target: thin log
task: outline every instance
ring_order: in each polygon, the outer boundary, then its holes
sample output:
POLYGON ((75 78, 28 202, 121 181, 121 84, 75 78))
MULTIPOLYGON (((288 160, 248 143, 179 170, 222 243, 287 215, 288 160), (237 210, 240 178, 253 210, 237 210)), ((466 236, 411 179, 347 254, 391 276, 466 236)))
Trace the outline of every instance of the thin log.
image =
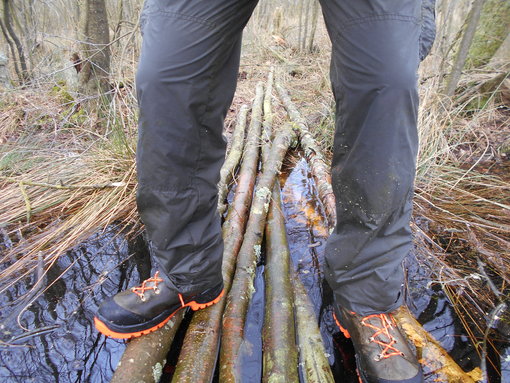
MULTIPOLYGON (((173 378, 172 382, 207 383, 211 381, 214 373, 219 347, 219 336, 221 332, 222 318, 226 303, 226 298, 208 308, 194 313, 192 320, 187 331, 173 378)), ((250 123, 235 195, 223 227, 224 250, 222 268, 225 292, 230 291, 236 266, 237 255, 241 246, 247 219, 252 201, 253 191, 258 167, 261 127, 261 123, 250 123)), ((263 91, 263 84, 257 84, 256 99, 262 99, 263 91)), ((254 119, 260 121, 260 117, 254 119)))
POLYGON ((270 150, 270 143, 272 139, 273 135, 273 124, 272 101, 272 94, 274 78, 274 67, 271 67, 268 77, 264 98, 263 107, 264 117, 262 125, 262 163, 265 163, 270 150))
POLYGON ((279 131, 272 146, 269 157, 256 189, 255 195, 247 225, 249 229, 245 234, 244 240, 238 256, 236 272, 231 290, 227 297, 227 304, 223 318, 222 346, 220 352, 220 382, 239 382, 240 378, 238 368, 239 350, 242 341, 247 309, 254 290, 253 283, 257 263, 261 249, 261 243, 271 195, 271 191, 275 183, 276 177, 281 168, 282 162, 288 149, 297 139, 296 132, 288 125, 279 131))
POLYGON ((167 355, 172 343, 173 339, 184 316, 184 310, 180 311, 164 326, 160 329, 152 333, 131 340, 126 348, 113 376, 110 383, 152 382, 156 383, 160 380, 167 355))
POLYGON ((294 302, 296 321, 296 328, 299 351, 299 359, 305 383, 313 383, 317 382, 326 383, 334 383, 334 378, 332 374, 328 359, 326 355, 322 339, 313 308, 305 289, 295 272, 293 271, 291 278, 294 294, 294 302))
POLYGON ((420 363, 425 366, 432 372, 437 375, 440 381, 456 383, 473 383, 482 379, 482 374, 480 368, 476 368, 468 373, 464 372, 458 365, 433 337, 430 333, 425 330, 409 311, 406 307, 400 307, 395 316, 398 324, 404 331, 407 335, 408 339, 415 345, 420 363))
POLYGON ((290 278, 290 253, 287 241, 284 218, 281 209, 281 199, 279 185, 274 185, 273 192, 265 233, 266 237, 265 297, 265 315, 263 331, 263 382, 274 383, 299 382, 298 369, 298 354, 295 339, 293 293, 290 278))
POLYGON ((52 189, 65 190, 88 189, 100 189, 120 187, 124 187, 126 184, 123 182, 116 182, 107 184, 89 185, 76 185, 54 184, 28 181, 26 180, 19 180, 12 177, 0 176, 0 180, 9 183, 15 183, 22 184, 28 186, 32 186, 52 189))
POLYGON ((248 105, 242 105, 238 114, 237 122, 232 137, 232 144, 224 164, 220 171, 220 181, 218 184, 218 211, 220 215, 223 215, 227 207, 225 202, 228 191, 228 187, 233 178, 235 170, 242 156, 245 138, 246 122, 248 110, 248 105))
POLYGON ((300 144, 304 152, 305 157, 308 162, 318 190, 319 197, 325 209, 329 227, 333 228, 336 222, 336 213, 335 200, 331 184, 331 177, 330 172, 323 155, 320 147, 317 143, 308 129, 306 121, 302 117, 297 108, 291 100, 289 95, 285 88, 277 83, 276 87, 279 95, 291 119, 294 123, 300 140, 300 144))

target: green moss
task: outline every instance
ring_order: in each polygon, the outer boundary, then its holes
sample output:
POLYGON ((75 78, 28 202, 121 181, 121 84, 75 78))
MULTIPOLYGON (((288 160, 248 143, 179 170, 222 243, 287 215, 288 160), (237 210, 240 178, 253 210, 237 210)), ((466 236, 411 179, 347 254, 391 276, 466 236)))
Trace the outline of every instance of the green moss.
POLYGON ((74 98, 69 92, 67 89, 67 85, 66 85, 65 81, 61 80, 62 81, 57 81, 55 85, 52 88, 50 92, 56 96, 58 96, 62 103, 67 104, 74 102, 74 98))
POLYGON ((487 0, 484 6, 477 30, 469 52, 466 68, 475 68, 487 64, 504 40, 510 30, 510 2, 507 0, 487 0))

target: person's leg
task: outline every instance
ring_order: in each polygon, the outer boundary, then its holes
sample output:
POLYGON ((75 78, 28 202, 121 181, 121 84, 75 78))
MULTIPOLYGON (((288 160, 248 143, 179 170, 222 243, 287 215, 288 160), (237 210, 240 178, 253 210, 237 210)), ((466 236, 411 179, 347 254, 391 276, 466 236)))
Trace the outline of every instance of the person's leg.
POLYGON ((220 218, 216 211, 217 203, 217 184, 225 152, 225 143, 222 136, 224 118, 232 100, 237 81, 242 32, 257 1, 252 0, 146 0, 142 17, 143 42, 136 82, 140 109, 137 155, 138 188, 137 193, 138 209, 147 232, 152 253, 159 268, 159 277, 150 281, 137 294, 130 291, 121 294, 103 304, 98 313, 99 330, 109 327, 113 332, 140 335, 141 327, 155 328, 155 317, 158 326, 176 311, 173 305, 181 303, 178 294, 189 298, 207 292, 200 302, 216 298, 222 289, 221 267, 223 246, 220 227, 220 218), (128 315, 126 311, 137 315, 128 315))
POLYGON ((337 106, 332 175, 332 181, 337 207, 337 224, 328 241, 326 248, 325 276, 334 292, 337 315, 342 317, 353 339, 364 381, 421 381, 419 367, 401 335, 394 327, 390 316, 380 315, 393 311, 402 304, 402 287, 404 279, 402 261, 412 247, 410 225, 414 177, 418 146, 417 123, 418 98, 417 89, 417 71, 419 60, 421 24, 421 0, 386 1, 382 0, 322 0, 323 11, 333 47, 331 66, 331 80, 337 106), (395 332, 390 338, 386 337, 382 342, 391 346, 385 350, 371 341, 374 330, 369 326, 385 328, 391 327, 395 332), (399 360, 388 358, 402 352, 407 355, 399 360), (399 343, 398 352, 393 349, 393 339, 399 343), (373 360, 379 358, 386 361, 373 365, 373 360))

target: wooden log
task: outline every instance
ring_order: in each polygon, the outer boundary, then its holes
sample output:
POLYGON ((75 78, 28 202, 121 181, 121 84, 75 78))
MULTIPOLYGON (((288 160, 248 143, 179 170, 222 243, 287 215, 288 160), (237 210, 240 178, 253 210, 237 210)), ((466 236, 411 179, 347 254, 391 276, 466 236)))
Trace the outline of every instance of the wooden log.
MULTIPOLYGON (((226 298, 214 305, 205 309, 195 312, 186 334, 172 382, 185 382, 194 383, 211 382, 214 373, 219 347, 219 336, 221 332, 222 318, 226 303, 226 298)), ((247 219, 252 201, 253 192, 258 166, 261 129, 260 116, 254 119, 260 122, 252 122, 249 128, 235 196, 222 229, 224 242, 224 249, 222 271, 226 293, 230 290, 236 266, 237 255, 241 246, 247 219)), ((257 85, 253 113, 259 113, 260 107, 255 107, 255 105, 261 105, 263 96, 263 87, 261 83, 257 85)))
MULTIPOLYGON (((226 205, 225 201, 228 193, 228 187, 233 178, 235 170, 241 158, 243 152, 245 137, 246 124, 248 109, 248 105, 242 105, 238 114, 237 122, 232 137, 232 143, 228 154, 225 160, 225 162, 220 171, 220 181, 218 184, 218 211, 220 215, 223 215, 226 209, 226 205)), ((258 100, 257 96, 255 100, 258 100)))
POLYGON ((257 263, 261 249, 261 243, 271 195, 271 191, 275 183, 276 176, 280 171, 283 160, 288 149, 297 139, 295 131, 288 125, 278 132, 271 149, 270 155, 258 182, 253 203, 251 208, 243 243, 239 252, 237 266, 232 287, 227 297, 227 304, 223 318, 223 329, 220 354, 220 382, 240 382, 238 367, 239 351, 242 340, 246 314, 251 297, 254 290, 253 283, 257 263))
POLYGON ((152 382, 158 383, 163 372, 163 368, 166 362, 166 358, 172 343, 174 337, 184 316, 184 310, 180 310, 165 326, 156 331, 140 337, 132 339, 128 344, 119 362, 110 383, 152 382))
POLYGON ((311 303, 304 287, 297 274, 293 271, 291 278, 294 294, 294 302, 296 321, 296 328, 299 351, 299 359, 303 374, 304 383, 314 383, 318 382, 325 383, 334 383, 334 378, 332 374, 329 362, 326 356, 321 334, 317 324, 317 320, 315 316, 313 307, 311 303))
POLYGON ((473 383, 482 380, 482 373, 479 367, 468 373, 464 372, 454 360, 449 355, 433 337, 430 333, 426 331, 414 317, 406 307, 399 308, 394 316, 399 326, 406 334, 408 338, 416 346, 418 359, 423 366, 426 372, 430 371, 437 376, 436 380, 454 383, 473 383))
POLYGON ((263 112, 264 116, 262 126, 262 163, 264 164, 267 160, 269 154, 270 148, 270 144, 272 140, 273 136, 273 124, 272 101, 272 94, 274 78, 274 67, 271 67, 268 77, 264 98, 263 107, 263 112))
POLYGON ((289 94, 280 84, 276 83, 276 87, 279 95, 298 133, 300 144, 304 152, 306 160, 308 162, 318 190, 319 198, 325 209, 329 228, 333 228, 336 223, 336 213, 335 200, 331 184, 331 177, 330 172, 323 155, 320 147, 317 143, 308 129, 306 121, 302 117, 297 108, 291 100, 289 94))
POLYGON ((298 354, 295 341, 296 337, 294 323, 294 310, 292 285, 290 281, 290 254, 286 235, 284 218, 281 209, 282 209, 279 185, 275 185, 273 191, 265 233, 266 237, 265 300, 265 315, 263 333, 263 382, 272 383, 285 383, 299 382, 298 369, 298 354))

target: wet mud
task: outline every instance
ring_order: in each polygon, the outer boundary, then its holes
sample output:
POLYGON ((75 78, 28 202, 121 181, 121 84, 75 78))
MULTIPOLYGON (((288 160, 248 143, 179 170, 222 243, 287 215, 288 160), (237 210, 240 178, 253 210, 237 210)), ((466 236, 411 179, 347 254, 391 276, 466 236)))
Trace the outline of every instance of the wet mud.
MULTIPOLYGON (((61 256, 49 270, 35 296, 30 291, 37 281, 37 276, 16 285, 0 296, 0 382, 105 382, 109 381, 125 348, 125 342, 107 338, 97 333, 93 326, 93 316, 103 299, 138 283, 150 275, 151 265, 147 261, 146 247, 141 237, 131 244, 121 235, 115 237, 113 229, 97 234, 81 245, 61 256)), ((324 281, 322 270, 325 243, 328 236, 328 229, 322 218, 324 214, 316 196, 315 185, 303 158, 296 154, 292 166, 281 175, 282 198, 292 262, 313 303, 326 350, 336 381, 341 382, 357 382, 352 344, 340 334, 332 318, 332 292, 324 281)), ((411 255, 405 263, 408 278, 407 305, 422 324, 442 345, 466 372, 480 365, 480 360, 451 305, 438 285, 429 286, 431 271, 411 255)), ((264 268, 263 259, 256 272, 254 296, 248 312, 247 326, 241 352, 243 382, 259 382, 262 374, 262 340, 261 333, 264 317, 264 268)), ((491 382, 510 382, 510 349, 507 344, 500 344, 501 356, 489 355, 492 361, 488 366, 491 382)), ((172 347, 161 382, 170 381, 186 325, 191 315, 187 315, 172 347)), ((427 373, 426 382, 435 382, 434 373, 427 373)))

